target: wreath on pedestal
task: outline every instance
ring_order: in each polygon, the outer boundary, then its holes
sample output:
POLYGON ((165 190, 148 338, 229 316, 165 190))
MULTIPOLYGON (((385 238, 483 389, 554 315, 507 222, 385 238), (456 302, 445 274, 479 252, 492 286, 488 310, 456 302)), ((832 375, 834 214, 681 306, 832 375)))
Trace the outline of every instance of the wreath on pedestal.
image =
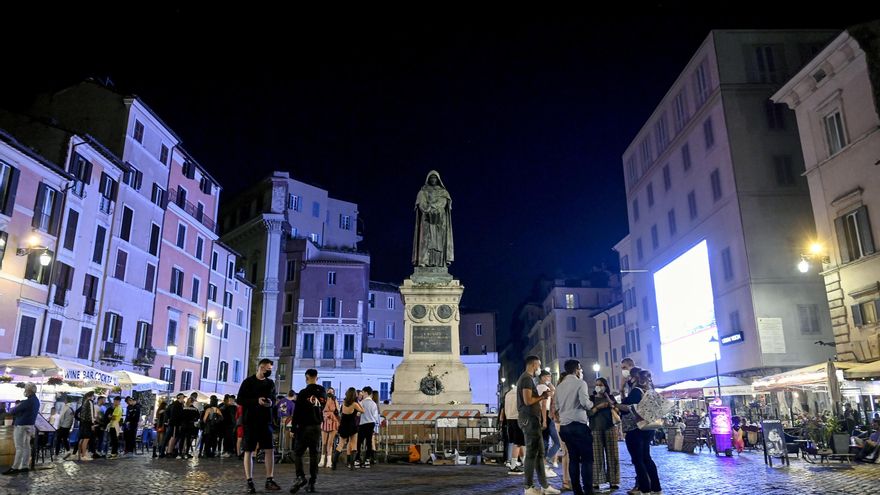
POLYGON ((437 364, 428 365, 428 375, 421 379, 419 388, 422 393, 429 396, 434 396, 438 395, 444 391, 444 387, 442 383, 441 378, 447 375, 449 372, 445 372, 440 375, 436 375, 433 371, 437 364))

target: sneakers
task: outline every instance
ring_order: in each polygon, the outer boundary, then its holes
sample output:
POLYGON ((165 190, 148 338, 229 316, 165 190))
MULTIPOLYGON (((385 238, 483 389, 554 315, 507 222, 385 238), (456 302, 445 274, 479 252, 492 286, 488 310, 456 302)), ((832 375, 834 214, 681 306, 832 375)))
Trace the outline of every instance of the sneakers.
POLYGON ((510 469, 509 468, 508 474, 513 475, 522 475, 524 474, 524 470, 520 466, 516 466, 510 469))
POLYGON ((553 487, 548 485, 548 487, 544 488, 543 487, 542 494, 545 495, 558 495, 562 492, 561 491, 553 487))
POLYGON ((307 481, 305 477, 298 477, 291 488, 290 487, 289 493, 294 494, 296 493, 303 487, 307 484, 307 481))
POLYGON ((306 488, 306 492, 309 493, 316 493, 316 491, 315 484, 311 483, 309 483, 306 488))
POLYGON ((545 468, 545 476, 549 478, 556 477, 559 475, 556 472, 549 468, 545 468))
POLYGON ((542 495, 543 493, 542 489, 537 487, 530 487, 525 490, 524 495, 542 495))
POLYGON ((255 484, 254 484, 253 480, 249 479, 248 481, 247 479, 247 489, 246 493, 251 494, 255 494, 256 492, 255 484))
POLYGON ((265 487, 266 491, 280 491, 281 487, 275 482, 273 478, 267 478, 265 483, 265 487))

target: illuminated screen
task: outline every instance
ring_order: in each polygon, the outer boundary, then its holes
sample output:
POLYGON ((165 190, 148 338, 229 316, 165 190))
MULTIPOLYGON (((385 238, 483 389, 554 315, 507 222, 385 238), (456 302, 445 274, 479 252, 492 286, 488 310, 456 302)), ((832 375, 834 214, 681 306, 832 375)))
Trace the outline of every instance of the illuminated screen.
POLYGON ((719 352, 719 342, 709 342, 712 337, 717 337, 717 330, 714 308, 714 300, 709 269, 707 244, 704 240, 653 274, 654 280, 661 346, 662 367, 664 371, 676 370, 713 361, 715 354, 719 352))

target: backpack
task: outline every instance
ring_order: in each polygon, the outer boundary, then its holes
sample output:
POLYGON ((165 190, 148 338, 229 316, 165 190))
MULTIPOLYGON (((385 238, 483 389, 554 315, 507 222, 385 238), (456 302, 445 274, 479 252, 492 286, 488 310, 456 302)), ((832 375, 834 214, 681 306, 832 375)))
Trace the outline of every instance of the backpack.
POLYGON ((643 420, 637 422, 638 428, 644 430, 661 428, 663 425, 663 420, 665 416, 672 408, 672 402, 664 399, 656 390, 652 389, 643 393, 642 399, 635 407, 636 414, 643 420))
POLYGON ((215 407, 214 410, 208 417, 206 427, 212 431, 216 431, 220 430, 224 421, 223 415, 219 413, 215 407))

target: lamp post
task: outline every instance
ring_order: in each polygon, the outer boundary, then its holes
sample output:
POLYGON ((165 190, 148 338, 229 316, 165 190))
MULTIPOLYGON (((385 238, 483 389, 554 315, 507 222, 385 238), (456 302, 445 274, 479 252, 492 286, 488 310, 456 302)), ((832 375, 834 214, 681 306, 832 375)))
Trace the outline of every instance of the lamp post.
POLYGON ((174 386, 174 380, 173 359, 176 354, 177 350, 177 346, 174 344, 169 344, 167 347, 167 352, 170 358, 169 371, 170 384, 168 388, 168 401, 170 404, 170 396, 174 386))
POLYGON ((802 273, 806 273, 811 269, 810 260, 817 260, 823 265, 830 263, 830 257, 824 253, 825 250, 823 245, 818 242, 813 242, 809 245, 807 253, 801 253, 800 260, 797 264, 798 270, 802 273))
MULTIPOLYGON (((715 369, 717 388, 717 397, 720 401, 721 397, 720 377, 718 365, 718 352, 714 351, 713 353, 715 361, 715 369)), ((718 344, 719 342, 718 338, 714 335, 710 338, 709 342, 718 344)))
POLYGON ((593 364, 592 368, 595 373, 597 380, 600 376, 600 374, 599 373, 601 368, 599 363, 597 362, 593 364))

